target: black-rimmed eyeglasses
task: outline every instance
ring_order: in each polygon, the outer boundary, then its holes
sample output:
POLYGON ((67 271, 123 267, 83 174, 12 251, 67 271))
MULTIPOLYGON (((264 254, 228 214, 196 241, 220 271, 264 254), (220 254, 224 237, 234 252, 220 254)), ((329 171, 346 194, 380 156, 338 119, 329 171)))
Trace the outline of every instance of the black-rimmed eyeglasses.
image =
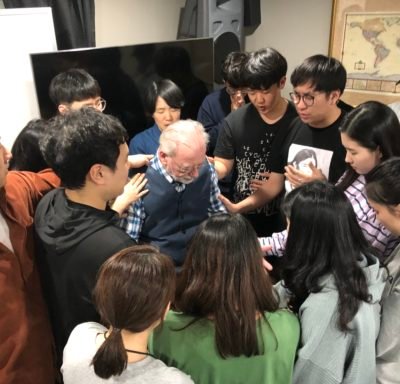
POLYGON ((300 104, 300 100, 302 100, 304 104, 308 107, 312 106, 313 105, 315 100, 315 96, 308 94, 301 95, 295 92, 290 92, 289 94, 291 99, 295 105, 300 104))

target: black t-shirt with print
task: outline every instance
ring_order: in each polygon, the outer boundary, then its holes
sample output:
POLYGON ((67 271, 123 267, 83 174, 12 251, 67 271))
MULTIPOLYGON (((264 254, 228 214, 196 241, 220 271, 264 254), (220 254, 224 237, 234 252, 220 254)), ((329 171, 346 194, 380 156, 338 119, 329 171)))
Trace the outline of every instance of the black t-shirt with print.
MULTIPOLYGON (((214 152, 214 156, 226 159, 234 160, 234 168, 237 174, 234 187, 234 201, 238 202, 248 197, 251 193, 249 185, 251 180, 259 177, 259 174, 270 170, 271 158, 271 153, 278 154, 289 133, 289 128, 292 121, 297 115, 296 111, 293 105, 289 102, 286 112, 280 120, 273 124, 266 123, 260 116, 255 107, 251 104, 246 105, 233 112, 226 117, 218 137, 217 144, 214 152)), ((266 230, 256 229, 258 233, 268 233, 268 223, 264 221, 268 217, 279 213, 280 198, 278 198, 253 212, 249 212, 246 216, 250 219, 255 227, 260 225, 253 223, 262 221, 261 225, 266 230)))
POLYGON ((344 172, 346 168, 345 159, 346 152, 341 142, 340 133, 339 128, 346 113, 343 110, 338 119, 332 124, 325 128, 314 128, 302 122, 299 117, 293 120, 290 129, 290 133, 286 138, 285 142, 277 155, 273 154, 273 161, 270 162, 271 171, 280 173, 284 173, 284 168, 288 162, 288 155, 291 144, 295 144, 333 152, 329 167, 329 173, 328 180, 333 183, 337 182, 344 172))

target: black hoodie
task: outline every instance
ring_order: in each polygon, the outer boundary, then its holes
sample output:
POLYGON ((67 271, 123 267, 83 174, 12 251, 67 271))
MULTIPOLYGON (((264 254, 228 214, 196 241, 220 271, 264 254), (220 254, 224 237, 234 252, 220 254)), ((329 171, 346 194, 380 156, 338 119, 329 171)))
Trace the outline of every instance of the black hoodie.
POLYGON ((99 317, 94 307, 92 299, 92 291, 94 287, 97 273, 103 262, 120 250, 135 244, 133 240, 121 229, 117 225, 118 217, 115 211, 109 210, 101 210, 85 205, 72 202, 67 200, 64 190, 60 188, 48 193, 40 202, 35 213, 35 226, 37 237, 38 251, 37 255, 43 288, 48 304, 52 322, 59 362, 61 362, 63 349, 73 328, 80 323, 90 321, 98 321, 99 317))

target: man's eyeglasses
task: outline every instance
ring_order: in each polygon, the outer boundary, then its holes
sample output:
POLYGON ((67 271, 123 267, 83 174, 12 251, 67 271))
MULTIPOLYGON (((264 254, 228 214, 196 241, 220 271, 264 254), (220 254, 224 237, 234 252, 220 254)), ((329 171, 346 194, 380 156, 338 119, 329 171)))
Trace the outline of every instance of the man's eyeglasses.
POLYGON ((300 103, 300 100, 302 100, 304 104, 308 107, 312 106, 313 105, 315 100, 315 96, 308 94, 301 95, 295 92, 290 92, 289 94, 293 103, 297 105, 298 104, 300 103))
POLYGON ((226 92, 231 96, 233 96, 239 93, 243 96, 247 95, 246 94, 245 90, 244 90, 240 88, 235 88, 228 86, 226 88, 226 92))
POLYGON ((201 164, 193 166, 185 167, 178 165, 176 167, 177 172, 181 174, 191 174, 195 172, 195 171, 199 172, 203 164, 201 164))

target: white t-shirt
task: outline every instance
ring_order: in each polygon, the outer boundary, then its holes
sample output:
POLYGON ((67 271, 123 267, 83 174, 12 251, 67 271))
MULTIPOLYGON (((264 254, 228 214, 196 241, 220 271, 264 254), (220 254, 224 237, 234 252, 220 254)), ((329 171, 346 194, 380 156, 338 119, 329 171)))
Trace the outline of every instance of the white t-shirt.
POLYGON ((103 333, 108 330, 100 324, 93 322, 79 324, 72 332, 63 353, 63 364, 61 369, 63 376, 64 384, 70 384, 83 383, 87 384, 114 383, 122 384, 126 383, 145 384, 155 383, 162 384, 194 384, 189 376, 175 368, 166 366, 163 362, 147 355, 143 360, 133 363, 128 363, 126 370, 119 376, 112 377, 107 380, 100 378, 95 373, 91 361, 97 350, 96 338, 99 333, 103 333))

